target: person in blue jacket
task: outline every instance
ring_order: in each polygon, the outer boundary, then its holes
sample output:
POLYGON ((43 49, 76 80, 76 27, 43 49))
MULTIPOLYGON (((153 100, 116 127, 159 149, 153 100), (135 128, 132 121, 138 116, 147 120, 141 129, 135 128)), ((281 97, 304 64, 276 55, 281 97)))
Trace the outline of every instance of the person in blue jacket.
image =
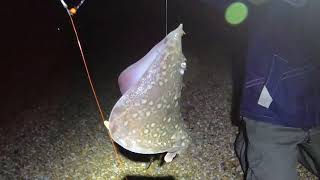
MULTIPOLYGON (((249 0, 243 2, 249 7, 249 14, 246 22, 249 27, 244 79, 242 86, 240 113, 242 124, 239 129, 239 133, 235 143, 235 149, 245 175, 245 179, 252 180, 298 180, 298 174, 296 168, 299 162, 320 179, 320 20, 320 0, 249 0)), ((219 1, 211 0, 217 2, 216 6, 228 7, 227 1, 219 1)))

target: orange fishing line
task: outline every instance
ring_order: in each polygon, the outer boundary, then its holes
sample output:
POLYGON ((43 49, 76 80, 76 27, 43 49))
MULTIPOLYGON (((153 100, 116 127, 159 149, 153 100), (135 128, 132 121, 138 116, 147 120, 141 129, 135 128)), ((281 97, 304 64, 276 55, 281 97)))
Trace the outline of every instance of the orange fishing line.
MULTIPOLYGON (((71 8, 69 11, 66 7, 67 12, 68 10, 68 15, 70 19, 74 33, 76 37, 78 45, 81 55, 82 59, 85 69, 88 80, 96 102, 100 115, 102 122, 106 121, 105 120, 105 118, 97 95, 94 87, 86 61, 82 48, 76 27, 75 26, 72 16, 73 15, 75 14, 77 10, 75 8, 71 8)), ((108 135, 111 142, 112 142, 113 150, 115 154, 116 159, 118 163, 118 166, 121 166, 122 164, 121 158, 119 156, 118 151, 114 142, 111 138, 111 135, 109 131, 108 130, 108 135)))

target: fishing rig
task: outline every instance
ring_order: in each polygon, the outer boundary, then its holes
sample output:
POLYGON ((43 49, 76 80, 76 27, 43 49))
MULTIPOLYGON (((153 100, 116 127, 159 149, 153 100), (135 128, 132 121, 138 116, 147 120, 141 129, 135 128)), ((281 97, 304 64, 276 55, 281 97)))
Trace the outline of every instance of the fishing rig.
MULTIPOLYGON (((100 116, 100 118, 105 126, 107 126, 106 124, 107 120, 106 120, 100 104, 99 99, 96 93, 95 89, 90 73, 85 56, 84 55, 78 32, 75 24, 73 18, 77 13, 78 10, 82 5, 85 1, 86 0, 81 0, 79 4, 70 8, 65 2, 64 0, 60 0, 60 1, 64 8, 66 10, 71 23, 74 34, 76 38, 78 47, 81 54, 82 62, 84 66, 86 75, 91 88, 91 90, 94 96, 96 104, 97 105, 100 116)), ((119 152, 114 141, 112 140, 110 132, 108 130, 108 136, 111 142, 112 142, 113 152, 114 152, 118 167, 120 167, 121 170, 123 166, 123 163, 119 155, 119 152)), ((168 25, 168 13, 167 8, 168 2, 169 1, 165 0, 165 35, 167 35, 168 25)))
MULTIPOLYGON (((99 100, 98 96, 97 96, 89 70, 87 64, 86 58, 85 58, 80 40, 76 26, 74 22, 73 17, 84 2, 86 0, 81 0, 79 4, 77 6, 70 8, 68 6, 64 1, 65 0, 60 0, 60 1, 67 12, 72 26, 73 31, 76 37, 77 43, 81 54, 82 60, 85 70, 85 72, 91 88, 91 90, 94 96, 96 104, 97 105, 101 120, 104 124, 105 118, 99 100)), ((122 162, 119 156, 119 153, 116 147, 115 142, 109 137, 111 137, 109 131, 108 132, 108 136, 111 142, 112 142, 113 150, 115 154, 116 159, 118 163, 118 167, 122 167, 122 162)))

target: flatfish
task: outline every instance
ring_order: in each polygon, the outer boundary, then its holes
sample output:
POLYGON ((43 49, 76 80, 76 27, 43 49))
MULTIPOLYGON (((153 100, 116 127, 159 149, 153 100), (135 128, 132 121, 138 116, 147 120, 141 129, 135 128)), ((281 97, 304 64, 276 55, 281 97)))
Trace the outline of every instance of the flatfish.
POLYGON ((177 28, 171 32, 161 41, 156 45, 141 59, 124 70, 119 76, 118 81, 122 96, 116 103, 112 110, 108 121, 104 122, 109 131, 112 139, 118 144, 131 152, 143 154, 154 154, 167 152, 164 158, 165 162, 171 162, 174 157, 184 151, 190 142, 190 137, 188 134, 186 126, 183 121, 180 110, 180 101, 183 77, 184 72, 186 69, 186 59, 182 52, 182 44, 181 40, 184 33, 182 24, 177 28))

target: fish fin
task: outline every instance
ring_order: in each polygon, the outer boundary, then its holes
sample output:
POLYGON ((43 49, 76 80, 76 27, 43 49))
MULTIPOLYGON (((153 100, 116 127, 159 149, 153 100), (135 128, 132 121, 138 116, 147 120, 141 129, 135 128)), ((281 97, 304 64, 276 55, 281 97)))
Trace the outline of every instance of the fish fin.
POLYGON ((177 154, 177 152, 167 152, 167 153, 164 158, 165 162, 168 163, 172 161, 177 154))
POLYGON ((105 127, 109 130, 109 121, 105 120, 104 123, 105 127))

